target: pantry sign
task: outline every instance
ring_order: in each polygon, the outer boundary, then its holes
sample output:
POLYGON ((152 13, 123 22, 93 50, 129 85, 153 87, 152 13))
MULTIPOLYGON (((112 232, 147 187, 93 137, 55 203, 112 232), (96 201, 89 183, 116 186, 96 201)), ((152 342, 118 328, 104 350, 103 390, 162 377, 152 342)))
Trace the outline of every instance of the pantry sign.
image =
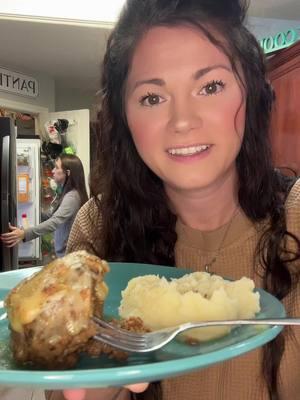
POLYGON ((0 91, 4 91, 12 93, 18 95, 33 97, 38 97, 38 82, 35 78, 16 72, 0 67, 0 91))

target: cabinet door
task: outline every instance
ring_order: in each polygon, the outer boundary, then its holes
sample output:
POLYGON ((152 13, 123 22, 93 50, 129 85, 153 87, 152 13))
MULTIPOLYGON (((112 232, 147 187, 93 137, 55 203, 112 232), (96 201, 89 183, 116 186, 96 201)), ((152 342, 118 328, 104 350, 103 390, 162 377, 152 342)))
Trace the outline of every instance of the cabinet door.
POLYGON ((275 91, 276 98, 272 115, 271 128, 271 137, 275 166, 278 167, 284 167, 293 169, 300 176, 300 107, 299 103, 300 83, 300 41, 297 44, 275 55, 269 62, 269 78, 275 91))

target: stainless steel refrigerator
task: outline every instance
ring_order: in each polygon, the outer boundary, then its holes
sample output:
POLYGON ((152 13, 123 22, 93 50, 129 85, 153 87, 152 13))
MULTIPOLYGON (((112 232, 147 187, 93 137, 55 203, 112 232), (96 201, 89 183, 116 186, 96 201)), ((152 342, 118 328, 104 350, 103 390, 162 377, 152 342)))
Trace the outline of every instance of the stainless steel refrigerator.
MULTIPOLYGON (((16 130, 12 119, 8 117, 0 117, 0 166, 1 164, 0 179, 1 205, 0 212, 0 225, 1 233, 7 232, 9 223, 17 226, 17 210, 16 187, 16 130)), ((8 248, 4 247, 1 242, 0 247, 0 271, 7 271, 19 268, 18 267, 18 247, 8 248)))

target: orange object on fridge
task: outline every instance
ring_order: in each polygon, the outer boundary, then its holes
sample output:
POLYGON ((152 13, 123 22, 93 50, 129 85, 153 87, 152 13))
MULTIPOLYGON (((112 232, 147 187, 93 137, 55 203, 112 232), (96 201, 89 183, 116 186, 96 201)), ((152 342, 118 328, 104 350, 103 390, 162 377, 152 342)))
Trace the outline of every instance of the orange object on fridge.
POLYGON ((29 201, 29 175, 24 173, 22 174, 18 174, 17 177, 17 188, 18 198, 18 202, 23 203, 25 203, 29 201))

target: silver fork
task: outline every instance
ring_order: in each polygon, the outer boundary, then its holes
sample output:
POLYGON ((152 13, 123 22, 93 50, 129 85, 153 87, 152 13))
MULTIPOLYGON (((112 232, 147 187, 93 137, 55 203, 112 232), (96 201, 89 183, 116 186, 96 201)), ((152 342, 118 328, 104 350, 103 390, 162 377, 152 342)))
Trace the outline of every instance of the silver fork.
POLYGON ((94 338, 113 347, 130 352, 144 353, 154 351, 164 346, 177 336, 178 334, 190 329, 195 328, 218 326, 247 325, 269 325, 273 326, 300 325, 300 318, 252 319, 228 320, 223 320, 205 321, 197 323, 185 323, 175 327, 172 327, 146 333, 136 333, 119 328, 94 316, 93 319, 102 329, 94 338))

